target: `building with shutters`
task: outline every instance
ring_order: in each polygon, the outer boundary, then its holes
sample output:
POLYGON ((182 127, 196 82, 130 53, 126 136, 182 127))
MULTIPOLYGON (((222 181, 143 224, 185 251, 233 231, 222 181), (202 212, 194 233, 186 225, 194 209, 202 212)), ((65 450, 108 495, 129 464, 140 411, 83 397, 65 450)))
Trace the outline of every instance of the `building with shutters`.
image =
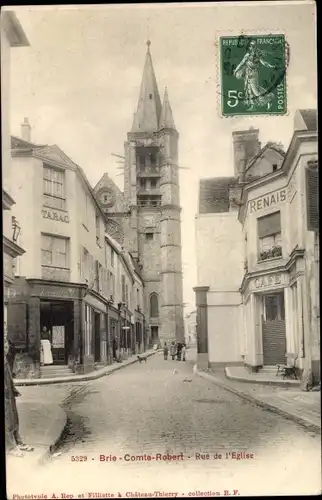
POLYGON ((281 154, 279 165, 275 168, 271 164, 271 172, 267 171, 267 156, 263 166, 259 154, 248 160, 237 211, 223 212, 219 217, 211 214, 199 214, 197 220, 198 241, 208 242, 208 249, 215 258, 206 258, 204 246, 198 253, 198 277, 202 281, 196 289, 197 296, 198 332, 201 354, 200 361, 211 367, 223 364, 245 365, 254 372, 266 366, 284 363, 286 353, 295 354, 299 374, 305 369, 311 369, 319 380, 319 301, 318 268, 319 264, 318 231, 317 135, 315 110, 301 110, 296 112, 294 123, 294 133, 286 154, 281 154), (253 177, 247 179, 248 165, 253 165, 253 177))
POLYGON ((124 154, 124 186, 123 197, 112 185, 106 173, 95 187, 107 216, 109 230, 118 236, 141 268, 141 273, 145 286, 145 307, 148 314, 147 325, 150 344, 157 344, 161 341, 173 339, 184 341, 183 301, 182 293, 181 230, 180 216, 181 212, 179 190, 178 143, 179 135, 175 127, 167 89, 162 104, 161 101, 150 50, 150 41, 148 45, 137 107, 135 112, 131 130, 127 135, 124 154))
POLYGON ((14 270, 17 257, 22 255, 25 251, 20 242, 20 232, 21 228, 15 212, 15 200, 12 191, 12 169, 10 149, 10 56, 12 48, 28 47, 29 43, 25 34, 14 12, 10 11, 1 10, 1 60, 2 64, 1 79, 1 115, 2 143, 2 198, 3 220, 3 263, 4 285, 4 318, 5 330, 7 327, 7 311, 11 288, 15 278, 15 274, 14 270))
POLYGON ((8 307, 8 327, 11 339, 20 354, 17 358, 21 369, 17 370, 20 377, 31 376, 50 376, 68 374, 71 370, 79 372, 93 371, 95 365, 111 363, 120 353, 124 357, 135 352, 144 342, 142 335, 144 319, 143 309, 137 310, 143 301, 143 283, 130 255, 110 236, 105 234, 105 215, 82 169, 71 160, 58 146, 38 145, 31 142, 29 122, 25 119, 22 129, 22 138, 11 137, 12 171, 12 192, 16 199, 16 214, 21 223, 21 243, 27 252, 17 258, 16 279, 11 288, 12 294, 8 307), (54 362, 53 367, 40 367, 40 344, 44 327, 51 342, 54 362), (136 339, 136 323, 142 325, 136 339))

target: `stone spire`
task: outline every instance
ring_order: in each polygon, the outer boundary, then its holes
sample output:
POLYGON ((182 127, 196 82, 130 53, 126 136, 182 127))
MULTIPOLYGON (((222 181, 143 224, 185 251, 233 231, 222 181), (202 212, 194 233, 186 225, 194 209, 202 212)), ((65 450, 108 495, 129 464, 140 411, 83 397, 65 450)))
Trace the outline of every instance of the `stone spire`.
POLYGON ((161 102, 151 56, 150 49, 151 42, 148 39, 147 44, 147 51, 143 73, 137 109, 135 113, 131 132, 156 132, 159 127, 159 123, 161 112, 161 102))
POLYGON ((168 95, 167 87, 166 86, 163 102, 160 120, 159 128, 160 130, 164 128, 166 128, 176 130, 174 122, 173 117, 172 111, 168 95))

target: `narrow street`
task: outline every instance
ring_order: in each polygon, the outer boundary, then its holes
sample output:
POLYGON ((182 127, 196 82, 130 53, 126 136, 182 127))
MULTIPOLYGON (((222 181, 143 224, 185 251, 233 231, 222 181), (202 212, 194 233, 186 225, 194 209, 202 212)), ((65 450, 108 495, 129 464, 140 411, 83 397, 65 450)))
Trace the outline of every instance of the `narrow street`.
POLYGON ((19 492, 19 478, 15 475, 15 491, 19 494, 44 493, 62 498, 61 493, 74 495, 81 494, 88 498, 89 493, 110 494, 125 496, 127 492, 176 492, 180 497, 184 494, 210 491, 223 494, 226 489, 232 494, 260 494, 307 493, 308 483, 312 488, 312 493, 317 493, 320 477, 320 439, 296 424, 248 403, 192 373, 195 351, 189 350, 187 363, 169 360, 164 362, 162 354, 157 354, 142 364, 137 363, 106 377, 86 385, 85 391, 74 400, 68 408, 70 424, 56 456, 32 474, 25 467, 22 471, 24 491, 19 492), (177 460, 166 461, 157 459, 146 460, 132 459, 140 455, 150 455, 156 458, 156 454, 180 455, 177 460), (233 459, 233 452, 242 453, 242 460, 233 459), (216 453, 221 454, 222 458, 214 458, 216 453), (253 458, 247 458, 247 454, 253 454, 253 458), (106 459, 102 461, 100 455, 105 455, 106 459), (48 492, 48 483, 53 490, 48 492))

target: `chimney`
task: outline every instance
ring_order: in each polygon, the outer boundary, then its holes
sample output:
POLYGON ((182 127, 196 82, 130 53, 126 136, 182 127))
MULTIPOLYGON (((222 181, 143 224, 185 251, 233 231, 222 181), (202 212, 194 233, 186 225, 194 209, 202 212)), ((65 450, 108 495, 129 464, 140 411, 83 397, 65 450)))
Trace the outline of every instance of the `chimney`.
POLYGON ((27 142, 31 142, 31 127, 29 123, 29 121, 27 117, 26 118, 25 116, 24 121, 21 125, 21 136, 23 140, 27 142))
POLYGON ((261 148, 261 144, 259 141, 259 130, 252 127, 248 130, 242 131, 237 131, 233 132, 234 165, 234 175, 238 180, 242 182, 245 176, 245 170, 249 160, 259 152, 261 148))

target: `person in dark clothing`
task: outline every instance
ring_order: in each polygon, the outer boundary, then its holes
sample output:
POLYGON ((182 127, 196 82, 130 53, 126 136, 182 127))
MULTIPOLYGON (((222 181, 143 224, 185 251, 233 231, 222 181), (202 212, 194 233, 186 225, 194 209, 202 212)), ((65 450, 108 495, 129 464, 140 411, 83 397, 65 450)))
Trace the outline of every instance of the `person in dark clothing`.
POLYGON ((174 360, 176 353, 176 346, 174 341, 172 341, 170 345, 170 355, 172 359, 173 360, 174 360))
POLYGON ((177 345, 177 360, 180 361, 181 361, 181 357, 182 345, 183 344, 179 343, 177 345))
POLYGON ((22 451, 33 451, 33 447, 25 444, 20 437, 19 428, 19 420, 16 402, 16 397, 21 396, 14 386, 11 370, 7 359, 7 355, 9 351, 9 344, 6 337, 4 339, 4 370, 5 402, 5 439, 6 451, 10 454, 21 457, 23 455, 22 451))
POLYGON ((164 344, 163 352, 164 356, 164 360, 167 360, 168 358, 168 351, 169 353, 168 347, 166 341, 164 344))
POLYGON ((112 345, 113 359, 116 360, 117 356, 117 343, 115 338, 113 338, 112 345))

